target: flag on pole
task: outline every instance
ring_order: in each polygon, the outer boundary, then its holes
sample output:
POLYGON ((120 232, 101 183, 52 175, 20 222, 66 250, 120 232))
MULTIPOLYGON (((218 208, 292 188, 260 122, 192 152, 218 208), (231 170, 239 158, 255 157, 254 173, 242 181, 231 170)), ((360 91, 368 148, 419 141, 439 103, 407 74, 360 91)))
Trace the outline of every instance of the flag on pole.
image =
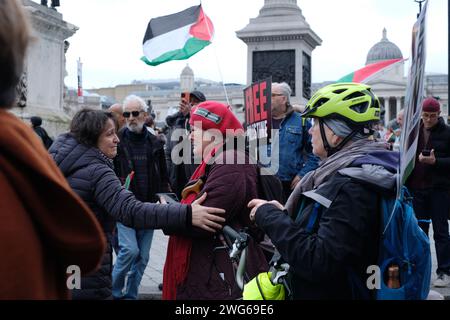
POLYGON ((143 41, 143 47, 144 55, 141 59, 148 65, 155 66, 173 60, 182 60, 187 59, 210 44, 214 33, 214 28, 210 19, 205 14, 200 4, 189 8, 177 13, 151 19, 148 25, 143 41))
POLYGON ((336 81, 339 82, 351 82, 366 83, 375 76, 375 75, 384 70, 387 70, 393 67, 397 63, 405 60, 400 58, 398 59, 394 59, 386 60, 370 64, 347 75, 336 81))
POLYGON ((125 181, 124 186, 126 190, 129 190, 130 185, 132 180, 134 176, 134 171, 131 171, 127 176, 125 181))

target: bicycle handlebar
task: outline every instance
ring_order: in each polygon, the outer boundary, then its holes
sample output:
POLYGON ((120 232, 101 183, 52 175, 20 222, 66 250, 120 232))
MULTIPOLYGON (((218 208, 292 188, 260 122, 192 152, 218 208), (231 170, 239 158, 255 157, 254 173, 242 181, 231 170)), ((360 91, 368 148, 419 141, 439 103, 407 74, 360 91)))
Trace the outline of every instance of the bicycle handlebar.
POLYGON ((238 263, 236 271, 236 282, 239 288, 242 290, 244 285, 244 277, 246 265, 247 252, 247 248, 249 235, 244 232, 238 232, 229 226, 227 225, 223 227, 222 231, 226 241, 231 250, 229 254, 230 258, 238 263))
POLYGON ((236 240, 241 241, 243 241, 244 240, 240 233, 239 233, 229 226, 227 225, 225 225, 222 230, 224 234, 225 235, 232 241, 230 242, 235 242, 236 240))
POLYGON ((244 248, 241 253, 240 257, 239 262, 236 273, 236 282, 238 286, 242 291, 244 287, 244 277, 246 265, 247 253, 246 255, 247 248, 244 248))
MULTIPOLYGON (((227 243, 227 245, 230 250, 229 255, 232 260, 233 261, 238 263, 236 270, 236 282, 239 288, 243 291, 244 283, 244 276, 246 267, 248 238, 251 237, 244 231, 239 232, 227 225, 223 227, 222 232, 227 243)), ((292 293, 286 278, 290 268, 288 264, 282 261, 281 256, 277 250, 270 264, 272 273, 270 280, 273 285, 279 284, 283 284, 283 285, 287 291, 287 295, 291 296, 292 293)))

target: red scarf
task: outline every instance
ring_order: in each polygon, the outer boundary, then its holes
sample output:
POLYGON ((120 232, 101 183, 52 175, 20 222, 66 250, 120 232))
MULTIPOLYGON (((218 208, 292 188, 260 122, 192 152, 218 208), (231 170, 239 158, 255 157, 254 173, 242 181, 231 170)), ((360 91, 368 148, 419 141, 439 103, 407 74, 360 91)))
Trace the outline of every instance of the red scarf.
MULTIPOLYGON (((183 283, 189 271, 190 258, 192 245, 192 239, 184 236, 173 235, 169 237, 168 246, 163 274, 163 287, 162 300, 175 300, 177 287, 183 283)), ((203 160, 201 164, 197 167, 190 180, 194 180, 198 179, 204 175, 209 158, 203 160)), ((198 193, 191 192, 186 198, 181 201, 182 204, 190 204, 196 200, 198 193)), ((216 149, 215 147, 210 157, 215 154, 216 149)))

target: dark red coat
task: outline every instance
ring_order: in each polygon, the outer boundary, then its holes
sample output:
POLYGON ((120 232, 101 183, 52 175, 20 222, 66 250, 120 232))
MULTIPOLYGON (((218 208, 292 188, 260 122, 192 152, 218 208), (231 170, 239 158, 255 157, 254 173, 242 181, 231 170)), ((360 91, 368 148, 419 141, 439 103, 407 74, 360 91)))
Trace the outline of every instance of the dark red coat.
MULTIPOLYGON (((257 178, 257 172, 256 165, 244 164, 213 164, 210 168, 202 193, 207 191, 207 198, 202 205, 226 209, 226 224, 237 230, 248 227, 253 239, 249 242, 246 271, 250 279, 254 277, 259 273, 267 271, 268 267, 263 252, 256 242, 262 239, 263 234, 249 219, 250 210, 246 207, 249 201, 258 197, 256 184, 257 178)), ((184 283, 177 288, 177 299, 237 299, 243 294, 236 284, 234 270, 226 249, 213 250, 223 245, 217 234, 213 234, 197 229, 188 233, 192 238, 192 248, 188 274, 184 283)), ((229 152, 234 153, 234 159, 239 151, 232 150, 222 153, 226 157, 229 152)))

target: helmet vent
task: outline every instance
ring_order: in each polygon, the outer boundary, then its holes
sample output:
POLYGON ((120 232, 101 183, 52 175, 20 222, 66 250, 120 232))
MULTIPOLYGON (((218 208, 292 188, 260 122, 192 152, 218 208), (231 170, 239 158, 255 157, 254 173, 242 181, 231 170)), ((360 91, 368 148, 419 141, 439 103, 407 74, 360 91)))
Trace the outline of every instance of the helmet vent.
POLYGON ((372 108, 378 108, 376 109, 380 108, 378 99, 373 99, 372 108))
POLYGON ((327 98, 322 98, 320 99, 315 103, 314 108, 317 108, 329 101, 329 99, 327 98))
POLYGON ((365 96, 365 94, 361 92, 354 92, 352 93, 343 99, 344 100, 348 100, 353 99, 359 97, 365 96))
POLYGON ((347 90, 348 89, 338 89, 332 92, 335 94, 339 94, 347 90))
POLYGON ((366 112, 368 108, 369 104, 367 101, 362 103, 361 103, 351 106, 350 109, 351 109, 358 113, 362 114, 366 112))

